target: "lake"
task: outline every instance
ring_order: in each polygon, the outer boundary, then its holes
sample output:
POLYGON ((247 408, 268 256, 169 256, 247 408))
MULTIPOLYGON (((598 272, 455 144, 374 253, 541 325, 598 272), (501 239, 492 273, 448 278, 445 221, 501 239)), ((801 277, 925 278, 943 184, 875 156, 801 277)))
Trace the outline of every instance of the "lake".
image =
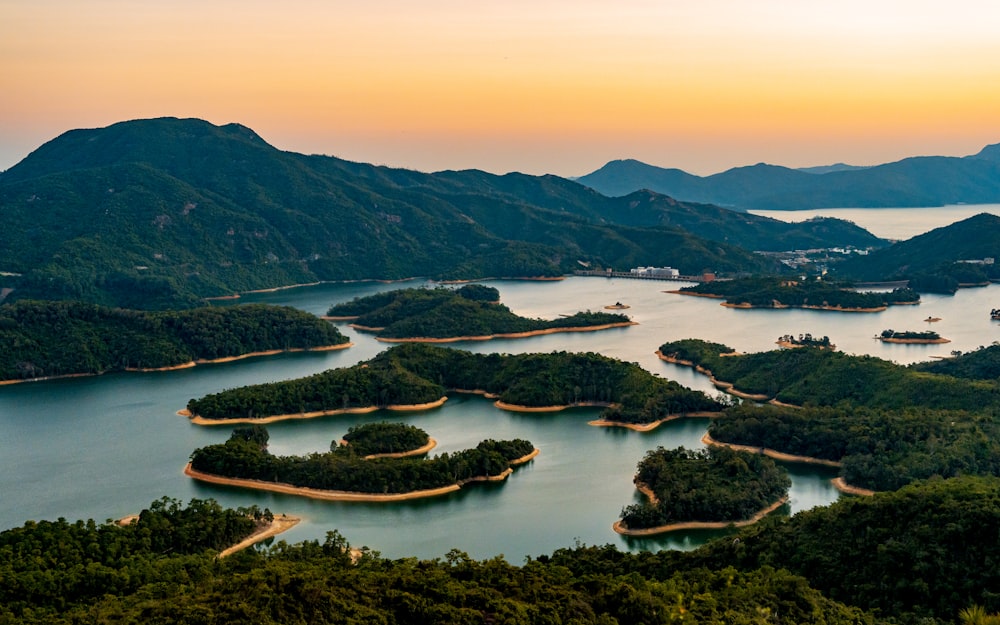
MULTIPOLYGON (((301 454, 325 450, 352 425, 380 420, 405 421, 425 430, 440 443, 434 453, 469 448, 485 438, 527 438, 542 452, 503 484, 476 485, 444 498, 387 504, 329 502, 197 483, 181 473, 194 448, 227 440, 231 427, 197 427, 175 413, 191 398, 242 385, 294 378, 367 360, 387 346, 342 324, 355 346, 342 351, 288 354, 161 373, 126 373, 0 387, 0 463, 0 530, 18 526, 30 519, 110 519, 134 513, 163 495, 178 499, 213 498, 227 506, 255 505, 303 517, 303 522, 280 537, 291 542, 323 538, 336 528, 355 546, 366 545, 389 557, 440 557, 455 547, 479 559, 504 554, 511 563, 575 544, 614 544, 623 549, 688 549, 719 533, 685 532, 644 539, 625 539, 610 529, 623 507, 640 500, 631 481, 638 460, 656 446, 699 448, 706 419, 677 420, 649 433, 586 425, 600 410, 578 409, 548 414, 505 412, 478 396, 453 395, 442 408, 420 413, 380 413, 284 422, 268 425, 274 454, 301 454)), ((843 351, 909 363, 989 344, 1000 337, 1000 326, 989 318, 990 309, 1000 306, 1000 286, 961 290, 954 296, 925 295, 921 305, 895 307, 880 313, 841 313, 799 310, 741 310, 722 307, 718 301, 666 293, 684 283, 583 277, 556 282, 487 281, 515 313, 544 319, 621 302, 632 306, 626 311, 639 325, 600 332, 555 334, 529 338, 450 344, 474 352, 592 351, 639 364, 655 374, 715 394, 707 379, 691 370, 659 361, 653 352, 664 342, 691 337, 721 342, 743 352, 775 349, 778 335, 808 333, 828 336, 843 351), (883 329, 924 330, 930 327, 953 342, 943 345, 890 345, 871 338, 883 329), (942 318, 932 325, 922 321, 929 316, 942 318)), ((393 284, 371 283, 328 284, 255 295, 244 300, 288 305, 321 315, 334 303, 385 290, 426 284, 420 280, 393 284)), ((829 503, 840 496, 829 483, 830 471, 789 464, 793 479, 790 502, 781 513, 787 514, 829 503)))

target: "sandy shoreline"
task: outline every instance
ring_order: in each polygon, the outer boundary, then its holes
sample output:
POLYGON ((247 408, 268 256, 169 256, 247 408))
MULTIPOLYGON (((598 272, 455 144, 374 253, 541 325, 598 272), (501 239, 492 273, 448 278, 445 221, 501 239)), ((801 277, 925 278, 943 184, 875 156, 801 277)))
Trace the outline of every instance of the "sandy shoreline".
POLYGON ((615 404, 604 402, 580 402, 564 405, 542 406, 526 406, 506 403, 498 400, 493 404, 496 408, 513 412, 529 413, 552 412, 556 412, 571 408, 584 407, 609 407, 615 404))
MULTIPOLYGON (((409 451, 374 454, 367 455, 362 457, 365 460, 381 458, 400 458, 424 455, 430 452, 437 445, 437 441, 433 438, 429 437, 426 444, 418 448, 409 451)), ((341 445, 350 445, 347 441, 341 440, 341 445)))
MULTIPOLYGON (((444 343, 464 341, 482 341, 500 338, 521 338, 567 332, 584 332, 597 331, 619 327, 626 327, 639 324, 631 321, 588 326, 576 327, 554 328, 514 333, 502 333, 487 335, 451 337, 443 338, 415 337, 399 338, 375 337, 377 341, 391 343, 419 342, 426 343, 444 343)), ((351 327, 364 330, 377 331, 382 328, 365 328, 352 324, 351 327)))
MULTIPOLYGON (((210 483, 302 496, 320 500, 356 502, 395 502, 440 496, 460 490, 465 484, 492 481, 504 481, 513 473, 513 469, 509 468, 497 475, 476 477, 453 484, 437 488, 398 493, 377 494, 346 491, 325 490, 293 486, 288 484, 258 480, 224 477, 194 470, 188 462, 184 469, 184 474, 194 479, 210 483)), ((531 453, 509 462, 513 466, 524 464, 537 456, 540 450, 536 448, 531 453)))
POLYGON ((952 342, 948 339, 944 338, 930 339, 908 338, 888 338, 876 337, 881 341, 885 343, 912 344, 942 344, 952 342))
MULTIPOLYGON (((888 306, 884 306, 868 308, 849 307, 847 308, 835 306, 823 305, 811 305, 807 304, 799 305, 779 304, 770 306, 757 306, 747 303, 732 304, 724 301, 721 305, 729 308, 742 309, 752 309, 756 308, 765 309, 781 309, 792 308, 812 310, 818 310, 838 312, 880 312, 886 310, 888 306)), ((663 292, 665 293, 675 294, 716 299, 727 299, 727 296, 711 294, 688 292, 677 290, 672 290, 663 292)), ((919 304, 919 302, 893 302, 893 305, 912 305, 919 304)))
POLYGON ((623 526, 621 520, 615 522, 612 527, 615 532, 622 535, 635 537, 655 535, 679 530, 698 529, 724 529, 730 527, 744 527, 756 523, 788 502, 789 497, 787 495, 769 506, 759 511, 749 519, 737 521, 704 522, 698 521, 681 522, 648 528, 636 529, 628 529, 623 526))
POLYGON ((721 412, 700 411, 696 412, 672 414, 653 422, 647 423, 631 423, 619 422, 603 419, 599 419, 588 422, 588 425, 598 427, 620 427, 639 432, 647 432, 655 429, 665 423, 684 418, 714 418, 720 416, 721 412))
POLYGON ((826 349, 835 350, 836 346, 832 344, 828 345, 810 345, 795 343, 780 340, 775 343, 780 347, 791 349, 801 348, 809 346, 818 349, 826 349))
MULTIPOLYGON (((298 413, 292 413, 256 418, 209 419, 193 414, 185 408, 177 411, 178 415, 189 418, 192 423, 198 425, 225 425, 255 423, 265 424, 279 421, 297 419, 305 419, 342 414, 366 414, 382 409, 376 406, 335 409, 298 413)), ((385 410, 396 411, 419 411, 433 409, 441 406, 448 400, 446 395, 437 400, 421 404, 403 405, 389 405, 384 407, 385 410)))
MULTIPOLYGON (((266 539, 284 532, 293 527, 300 522, 302 518, 283 514, 275 517, 269 524, 258 528, 249 536, 238 543, 225 549, 218 554, 216 558, 222 558, 242 550, 266 539)), ((138 514, 131 514, 117 520, 117 525, 124 527, 136 522, 140 518, 138 514)))

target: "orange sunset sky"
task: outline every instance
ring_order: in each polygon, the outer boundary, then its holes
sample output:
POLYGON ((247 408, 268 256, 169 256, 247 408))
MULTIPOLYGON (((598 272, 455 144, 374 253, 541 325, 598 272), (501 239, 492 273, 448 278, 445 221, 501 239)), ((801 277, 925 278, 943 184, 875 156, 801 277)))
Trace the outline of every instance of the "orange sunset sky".
POLYGON ((0 0, 0 170, 11 166, 42 143, 71 128, 98 127, 129 119, 164 116, 199 117, 215 123, 242 122, 278 148, 427 171, 471 168, 580 176, 615 158, 631 158, 704 175, 761 161, 794 167, 835 163, 874 164, 922 154, 965 156, 1000 140, 1000 3, 995 0, 840 0, 831 3, 808 0, 509 0, 501 2, 374 0, 0 0))

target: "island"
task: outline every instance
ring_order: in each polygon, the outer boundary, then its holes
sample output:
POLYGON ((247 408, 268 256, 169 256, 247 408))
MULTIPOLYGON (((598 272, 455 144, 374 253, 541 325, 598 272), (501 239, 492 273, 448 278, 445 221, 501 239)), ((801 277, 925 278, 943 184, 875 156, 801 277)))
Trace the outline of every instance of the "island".
POLYGON ((422 343, 404 343, 386 350, 368 361, 350 367, 333 369, 300 379, 240 387, 190 400, 184 413, 196 423, 206 425, 265 422, 277 419, 311 418, 319 416, 386 409, 407 410, 431 409, 441 405, 447 393, 478 392, 494 399, 499 409, 544 412, 579 406, 602 406, 601 420, 621 424, 649 424, 676 415, 699 416, 721 410, 722 404, 699 391, 690 390, 674 381, 657 377, 634 363, 627 363, 594 353, 479 354, 422 343))
POLYGON ((158 371, 294 351, 341 349, 351 346, 348 339, 332 324, 306 312, 292 308, 257 304, 233 306, 213 306, 180 311, 152 312, 113 308, 79 302, 24 300, 0 307, 0 359, 0 384, 121 371, 158 371))
POLYGON ((375 339, 386 342, 449 342, 503 338, 520 338, 560 332, 592 331, 631 326, 637 324, 622 314, 595 312, 579 312, 552 320, 534 319, 517 316, 499 301, 499 290, 479 284, 468 284, 457 289, 443 288, 411 288, 388 291, 334 305, 329 309, 325 318, 334 321, 353 321, 352 328, 377 334, 375 339))
POLYGON ((628 535, 651 535, 683 529, 721 528, 751 524, 786 503, 791 482, 787 472, 768 457, 723 447, 709 447, 703 450, 688 450, 683 447, 671 450, 659 447, 649 453, 640 461, 635 478, 636 485, 647 497, 647 501, 625 507, 622 511, 622 518, 612 526, 617 533, 628 535))
MULTIPOLYGON (((377 422, 350 427, 340 443, 343 447, 349 445, 352 451, 366 460, 383 457, 394 458, 425 455, 436 446, 436 441, 420 428, 402 423, 377 422)), ((338 445, 332 444, 331 451, 335 450, 338 445)))
POLYGON ((274 456, 267 451, 268 432, 261 425, 248 428, 236 428, 225 443, 198 448, 192 454, 184 474, 201 481, 297 495, 326 500, 384 502, 433 497, 453 492, 468 484, 483 481, 503 481, 513 472, 512 467, 530 461, 538 452, 531 443, 523 439, 482 441, 474 448, 426 459, 413 457, 363 457, 350 445, 339 445, 334 441, 329 452, 298 456, 274 456))
POLYGON ((827 336, 819 337, 814 337, 809 333, 804 333, 797 336, 791 334, 781 335, 775 343, 779 346, 790 349, 808 347, 823 349, 836 349, 827 336))
POLYGON ((891 491, 917 480, 971 474, 1000 475, 1000 424, 991 411, 1000 392, 1000 345, 941 361, 905 366, 870 356, 856 356, 829 350, 807 349, 782 349, 737 355, 726 345, 691 339, 662 344, 659 349, 665 360, 692 367, 712 378, 716 385, 754 397, 754 401, 733 402, 711 421, 708 431, 713 441, 786 454, 798 462, 829 465, 845 485, 870 491, 891 491))
POLYGON ((937 332, 931 331, 897 331, 890 329, 885 329, 876 338, 882 342, 891 343, 916 344, 941 344, 950 342, 950 339, 942 338, 937 332))
POLYGON ((772 276, 764 276, 706 282, 672 291, 667 293, 724 299, 723 305, 732 308, 797 308, 844 312, 879 312, 891 305, 919 304, 920 295, 910 288, 897 288, 889 292, 859 292, 848 282, 820 280, 803 280, 772 276))

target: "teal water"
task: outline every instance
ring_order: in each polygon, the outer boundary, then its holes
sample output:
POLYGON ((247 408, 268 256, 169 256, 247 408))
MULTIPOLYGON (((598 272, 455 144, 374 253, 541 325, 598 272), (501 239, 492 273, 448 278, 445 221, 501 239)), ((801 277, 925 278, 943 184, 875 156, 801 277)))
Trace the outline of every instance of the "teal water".
MULTIPOLYGON (((241 385, 298 377, 368 359, 386 346, 343 325, 355 346, 336 352, 288 354, 170 372, 119 374, 0 387, 0 530, 22 525, 27 519, 110 519, 136 512, 161 495, 181 499, 212 497, 228 507, 254 504, 304 518, 302 523, 281 537, 286 540, 322 539, 336 528, 355 546, 366 545, 391 557, 440 557, 455 547, 481 559, 503 553, 511 562, 575 544, 615 544, 624 549, 693 548, 714 533, 690 532, 639 540, 622 538, 610 530, 622 507, 639 500, 630 479, 641 456, 655 447, 698 447, 707 421, 695 419, 672 422, 650 433, 588 426, 598 409, 576 409, 547 415, 501 412, 479 396, 455 395, 441 408, 426 412, 341 416, 271 424, 271 450, 278 455, 324 451, 353 424, 385 419, 400 420, 419 426, 440 442, 434 453, 467 448, 486 438, 527 438, 542 452, 503 484, 477 485, 450 496, 413 502, 374 504, 328 502, 197 483, 181 473, 194 448, 226 440, 230 427, 197 427, 175 414, 190 398, 241 385)), ((1000 326, 987 315, 1000 301, 1000 286, 963 290, 953 297, 925 296, 922 305, 892 308, 882 313, 852 314, 794 310, 732 310, 713 300, 664 293, 677 283, 601 278, 572 278, 559 282, 493 281, 505 303, 518 314, 548 318, 622 301, 639 325, 601 332, 547 335, 525 339, 452 344, 456 348, 482 352, 594 351, 632 362, 690 387, 716 393, 702 375, 658 360, 653 353, 662 342, 693 336, 721 342, 741 351, 769 350, 781 333, 828 335, 843 350, 908 363, 992 343, 1000 337, 1000 326), (929 326, 954 342, 944 345, 888 345, 871 339, 884 328, 924 330, 929 326), (930 326, 921 320, 931 315, 943 320, 930 326)), ((424 284, 414 281, 398 284, 321 285, 258 295, 245 300, 289 304, 320 315, 333 303, 381 290, 424 284)), ((830 471, 792 465, 793 485, 785 515, 831 502, 839 496, 829 483, 830 471)))

